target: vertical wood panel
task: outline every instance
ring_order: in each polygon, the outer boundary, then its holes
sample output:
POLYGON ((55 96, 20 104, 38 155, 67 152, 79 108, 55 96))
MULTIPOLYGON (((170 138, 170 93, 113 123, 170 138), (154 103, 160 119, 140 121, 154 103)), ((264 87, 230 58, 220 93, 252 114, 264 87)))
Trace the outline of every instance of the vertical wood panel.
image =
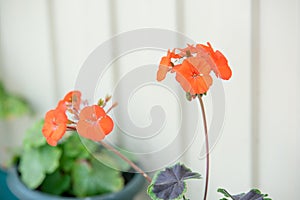
POLYGON ((5 83, 9 89, 27 97, 34 107, 39 113, 44 113, 48 107, 54 104, 55 99, 53 96, 54 90, 53 85, 53 81, 50 56, 48 20, 47 21, 46 0, 37 1, 33 0, 25 1, 16 0, 8 1, 2 0, 0 8, 1 29, 2 71, 5 83))
MULTIPOLYGON (((251 163, 251 159, 250 155, 251 151, 251 106, 251 89, 251 65, 250 67, 251 55, 250 31, 251 25, 251 1, 240 1, 236 0, 224 1, 212 0, 214 1, 197 1, 191 0, 186 2, 186 30, 186 34, 201 43, 211 42, 214 48, 223 52, 228 59, 233 72, 232 78, 228 81, 223 82, 225 94, 226 115, 221 136, 211 154, 211 175, 208 199, 218 199, 220 196, 216 191, 218 187, 228 188, 231 192, 238 192, 246 190, 250 187, 251 163)), ((198 160, 197 157, 202 141, 197 140, 189 152, 189 161, 194 169, 199 170, 204 176, 205 170, 205 160, 198 160)), ((199 199, 203 191, 204 179, 201 182, 190 182, 191 199, 199 199)), ((218 115, 219 110, 210 110, 214 115, 218 115)), ((209 98, 205 98, 205 103, 209 105, 209 98)), ((200 129, 199 134, 204 133, 200 129)))
MULTIPOLYGON (((111 6, 115 6, 113 12, 116 14, 113 17, 114 22, 112 30, 112 34, 122 33, 128 31, 130 31, 141 28, 161 28, 165 29, 176 30, 176 19, 175 6, 176 2, 171 0, 163 1, 156 0, 152 1, 142 0, 134 0, 132 1, 113 1, 111 6)), ((139 88, 140 93, 132 97, 139 101, 135 105, 130 107, 129 113, 133 115, 132 122, 137 124, 138 126, 150 122, 148 121, 150 113, 149 107, 144 104, 152 106, 155 102, 163 108, 167 112, 167 124, 160 133, 160 135, 165 135, 165 137, 161 138, 159 142, 155 144, 151 142, 153 138, 146 140, 140 140, 132 145, 120 135, 117 137, 121 138, 122 144, 131 147, 135 147, 134 153, 140 150, 151 149, 149 152, 158 150, 164 146, 162 145, 157 148, 158 144, 167 144, 171 141, 172 135, 177 126, 170 127, 170 123, 173 122, 175 126, 178 120, 176 117, 177 111, 173 110, 173 116, 165 105, 165 101, 157 96, 157 90, 148 91, 147 98, 141 101, 141 97, 147 89, 143 88, 139 88), (162 102, 158 102, 160 98, 162 102)), ((145 65, 154 64, 159 62, 159 57, 163 55, 163 51, 149 51, 141 49, 119 58, 119 61, 115 67, 119 69, 114 78, 114 85, 121 79, 124 74, 129 73, 133 68, 137 68, 145 65)), ((164 160, 164 157, 159 158, 149 155, 147 158, 147 165, 151 165, 150 161, 159 163, 159 159, 164 160)), ((136 199, 150 199, 144 191, 136 199)), ((174 102, 170 102, 169 105, 173 105, 174 102)), ((155 77, 153 77, 153 81, 155 81, 155 77)), ((179 147, 176 151, 180 151, 179 147)))
POLYGON ((54 32, 56 51, 58 61, 57 62, 59 73, 57 79, 59 87, 59 93, 61 97, 68 91, 74 88, 76 79, 81 66, 91 51, 93 51, 97 46, 110 37, 109 27, 110 27, 109 21, 108 0, 103 1, 87 0, 89 1, 81 0, 68 0, 64 1, 56 0, 51 2, 53 7, 54 27, 54 32))
POLYGON ((162 28, 169 29, 173 30, 176 26, 175 15, 176 15, 175 11, 175 1, 169 0, 162 1, 158 0, 149 1, 145 0, 133 0, 129 3, 126 1, 115 1, 115 13, 117 14, 116 18, 117 26, 117 32, 121 32, 133 30, 139 28, 143 28, 147 27, 152 28, 162 28))
MULTIPOLYGON (((39 1, 33 0, 24 1, 18 0, 7 1, 0 0, 0 28, 1 32, 0 36, 1 60, 1 76, 8 90, 24 97, 28 100, 38 116, 44 115, 47 109, 55 105, 55 89, 53 86, 54 81, 53 77, 52 64, 50 53, 49 38, 49 31, 46 8, 46 0, 39 1)), ((31 124, 32 120, 27 116, 6 121, 2 121, 0 129, 1 150, 9 148, 12 149, 21 144, 26 130, 31 124)), ((8 153, 4 158, 8 158, 8 153)))
POLYGON ((300 53, 299 44, 300 35, 299 14, 299 0, 294 0, 286 1, 282 0, 278 1, 265 0, 261 2, 261 37, 260 54, 261 60, 260 64, 261 82, 261 96, 260 100, 261 104, 260 115, 261 120, 260 127, 260 180, 261 188, 270 193, 274 199, 300 199, 300 194, 297 192, 300 187, 299 181, 300 177, 299 169, 300 165, 299 145, 300 137, 299 133, 300 127, 300 89, 299 91, 300 81, 299 77, 300 71, 300 62, 299 57, 300 53))
POLYGON ((252 0, 251 5, 251 87, 251 135, 252 133, 251 142, 251 159, 252 163, 251 168, 251 183, 252 187, 259 187, 259 157, 260 155, 259 134, 260 114, 259 116, 260 106, 260 76, 261 78, 260 69, 260 28, 260 0, 252 0))

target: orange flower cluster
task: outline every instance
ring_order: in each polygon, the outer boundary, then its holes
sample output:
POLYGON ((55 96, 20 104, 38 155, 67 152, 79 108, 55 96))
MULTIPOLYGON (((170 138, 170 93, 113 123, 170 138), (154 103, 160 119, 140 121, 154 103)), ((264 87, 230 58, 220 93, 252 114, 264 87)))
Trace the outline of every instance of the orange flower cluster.
POLYGON ((83 137, 96 141, 100 141, 108 134, 112 131, 114 124, 112 119, 108 116, 101 105, 85 106, 81 109, 80 107, 82 104, 80 91, 72 91, 67 93, 64 99, 60 100, 56 108, 47 112, 45 116, 45 120, 44 125, 42 129, 43 134, 47 141, 50 146, 56 146, 58 141, 61 139, 67 130, 76 130, 83 137))
POLYGON ((209 42, 207 46, 202 44, 192 45, 188 45, 185 49, 175 49, 172 51, 168 50, 167 56, 162 57, 157 74, 157 80, 162 81, 166 76, 168 72, 176 72, 176 80, 179 82, 183 89, 193 97, 197 95, 201 95, 206 93, 212 84, 213 81, 210 72, 213 71, 216 76, 224 80, 230 79, 232 72, 224 55, 219 51, 214 51, 209 42), (180 62, 180 64, 173 64, 177 62, 180 62), (176 50, 180 52, 175 53, 176 50))

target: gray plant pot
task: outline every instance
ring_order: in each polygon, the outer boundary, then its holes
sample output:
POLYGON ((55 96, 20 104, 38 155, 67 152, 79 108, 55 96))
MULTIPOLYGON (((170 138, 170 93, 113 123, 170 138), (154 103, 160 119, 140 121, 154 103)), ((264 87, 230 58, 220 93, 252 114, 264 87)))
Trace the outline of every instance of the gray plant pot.
POLYGON ((135 174, 133 177, 125 186, 121 191, 114 193, 96 196, 82 198, 70 197, 62 197, 49 194, 41 192, 37 190, 32 190, 27 188, 22 182, 19 178, 16 168, 11 168, 13 169, 9 170, 7 178, 7 182, 8 186, 12 193, 16 196, 21 200, 132 200, 137 193, 142 189, 145 183, 143 176, 139 174, 135 174))

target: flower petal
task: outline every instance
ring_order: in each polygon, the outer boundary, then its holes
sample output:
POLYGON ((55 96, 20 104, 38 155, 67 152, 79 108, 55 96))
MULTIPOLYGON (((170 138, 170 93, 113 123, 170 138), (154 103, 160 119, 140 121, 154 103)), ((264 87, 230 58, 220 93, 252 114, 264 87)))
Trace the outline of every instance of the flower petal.
POLYGON ((208 46, 200 44, 199 47, 202 47, 211 57, 214 63, 214 65, 212 65, 212 68, 217 77, 219 77, 224 80, 227 80, 231 78, 232 73, 227 60, 225 56, 219 51, 214 51, 210 43, 206 43, 208 44, 208 46))
POLYGON ((189 63, 193 65, 201 74, 208 74, 210 73, 212 69, 209 63, 210 62, 206 62, 208 61, 199 56, 196 57, 190 57, 186 59, 189 63))
POLYGON ((171 61, 172 58, 181 58, 181 55, 177 54, 173 51, 168 50, 167 56, 162 57, 161 61, 160 62, 159 68, 157 72, 157 81, 163 81, 161 80, 165 79, 167 72, 169 72, 172 68, 174 65, 171 61))
POLYGON ((72 91, 70 91, 70 92, 66 94, 63 100, 64 101, 67 103, 71 104, 74 108, 78 110, 80 106, 81 100, 81 92, 76 90, 72 91))
POLYGON ((105 136, 104 132, 100 129, 99 130, 99 126, 91 124, 90 122, 82 120, 80 120, 77 125, 77 130, 79 134, 80 135, 85 138, 95 141, 101 141, 105 136))
POLYGON ((68 120, 66 115, 63 110, 57 109, 55 110, 51 110, 46 113, 45 120, 42 130, 42 132, 48 143, 49 144, 53 146, 55 146, 65 133, 66 131, 66 124, 68 120))
POLYGON ((157 81, 161 81, 165 79, 167 73, 170 69, 170 67, 163 65, 159 65, 159 70, 157 72, 157 81))
MULTIPOLYGON (((206 72, 210 71, 204 71, 206 73, 199 72, 196 67, 193 66, 188 60, 184 60, 181 66, 179 66, 173 69, 176 71, 176 79, 181 85, 184 90, 192 95, 201 94, 203 94, 207 92, 212 83, 212 79, 210 75, 206 72)), ((207 67, 202 67, 206 70, 207 67)))
POLYGON ((105 135, 108 135, 113 129, 114 124, 112 119, 108 116, 106 114, 106 116, 102 118, 99 122, 99 125, 105 135))
POLYGON ((228 64, 228 62, 226 58, 221 52, 217 50, 215 53, 215 62, 217 66, 217 70, 216 75, 218 74, 219 77, 224 80, 229 80, 231 78, 232 74, 232 72, 228 64))
POLYGON ((95 105, 91 106, 87 106, 80 112, 79 116, 79 120, 77 124, 77 130, 78 132, 81 136, 94 141, 98 141, 102 140, 105 136, 111 132, 113 128, 113 120, 108 116, 106 114, 102 107, 98 106, 99 105, 95 105))

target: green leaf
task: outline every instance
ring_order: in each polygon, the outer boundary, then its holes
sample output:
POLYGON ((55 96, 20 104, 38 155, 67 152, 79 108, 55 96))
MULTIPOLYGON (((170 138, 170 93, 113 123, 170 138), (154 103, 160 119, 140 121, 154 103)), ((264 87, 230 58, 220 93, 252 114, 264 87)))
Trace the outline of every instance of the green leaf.
POLYGON ((77 132, 72 132, 68 134, 68 136, 63 140, 64 141, 58 145, 61 146, 63 150, 63 154, 61 158, 61 167, 65 172, 69 172, 72 168, 75 161, 75 159, 87 159, 91 157, 92 156, 90 152, 94 152, 99 148, 99 144, 89 140, 86 141, 82 138, 80 138, 77 132))
POLYGON ((77 134, 79 138, 80 142, 84 148, 87 152, 92 153, 96 152, 98 149, 99 151, 99 149, 101 145, 98 143, 93 141, 86 138, 81 137, 77 134))
MULTIPOLYGON (((220 188, 216 191, 220 193, 221 193, 226 197, 230 197, 232 199, 234 198, 224 189, 220 188)), ((224 199, 225 199, 225 198, 224 197, 224 199)))
POLYGON ((22 154, 20 158, 20 162, 19 169, 21 173, 21 178, 22 180, 29 188, 34 189, 38 187, 43 181, 46 175, 46 173, 51 173, 55 171, 58 167, 59 165, 59 160, 61 155, 61 151, 59 148, 55 147, 51 147, 47 145, 46 145, 36 148, 26 148, 22 154))
POLYGON ((8 118, 17 116, 21 116, 25 114, 30 112, 30 110, 28 104, 23 98, 13 95, 8 95, 5 102, 6 110, 6 114, 8 118))
POLYGON ((51 173, 55 171, 59 166, 60 162, 59 162, 61 155, 61 149, 57 147, 54 147, 47 145, 40 147, 39 150, 40 161, 42 165, 45 172, 47 173, 51 173))
POLYGON ((63 150, 64 153, 66 157, 70 157, 74 158, 78 156, 81 152, 82 148, 81 147, 80 139, 79 141, 77 134, 74 133, 76 132, 73 132, 69 134, 70 135, 66 137, 60 145, 62 146, 63 150))
POLYGON ((73 185, 73 191, 75 195, 81 197, 85 196, 89 196, 106 193, 120 191, 123 187, 124 181, 122 177, 120 172, 107 167, 94 159, 90 161, 86 160, 78 160, 74 166, 72 171, 73 185))
POLYGON ((79 137, 77 132, 72 132, 61 144, 64 151, 66 155, 65 154, 66 157, 81 158, 87 158, 90 156, 90 152, 94 152, 99 146, 99 145, 92 141, 87 140, 79 137))
POLYGON ((49 175, 47 175, 44 181, 41 186, 41 190, 44 192, 56 195, 60 195, 69 189, 71 185, 71 177, 68 175, 61 174, 61 172, 57 170, 55 172, 49 175))
POLYGON ((60 160, 60 168, 65 172, 70 172, 72 168, 75 161, 75 158, 67 156, 65 152, 63 152, 63 153, 60 160))
MULTIPOLYGON (((108 166, 121 171, 127 171, 129 170, 131 166, 129 164, 119 157, 114 153, 104 148, 99 152, 94 154, 96 159, 108 166)), ((135 160, 133 155, 129 153, 124 151, 120 151, 123 155, 132 161, 134 161, 135 160)))
POLYGON ((40 161, 40 157, 39 152, 34 149, 25 149, 20 160, 19 171, 20 169, 21 175, 21 180, 25 183, 28 188, 33 189, 37 188, 42 182, 44 180, 45 176, 45 172, 43 168, 43 166, 40 161))
POLYGON ((26 132, 24 140, 23 139, 24 148, 38 147, 43 145, 46 144, 46 140, 43 135, 42 133, 42 129, 44 122, 44 120, 43 119, 34 123, 26 132))
POLYGON ((0 118, 4 118, 4 119, 16 117, 23 115, 30 112, 31 110, 28 104, 24 99, 20 97, 9 93, 5 88, 2 82, 0 80, 0 118))

